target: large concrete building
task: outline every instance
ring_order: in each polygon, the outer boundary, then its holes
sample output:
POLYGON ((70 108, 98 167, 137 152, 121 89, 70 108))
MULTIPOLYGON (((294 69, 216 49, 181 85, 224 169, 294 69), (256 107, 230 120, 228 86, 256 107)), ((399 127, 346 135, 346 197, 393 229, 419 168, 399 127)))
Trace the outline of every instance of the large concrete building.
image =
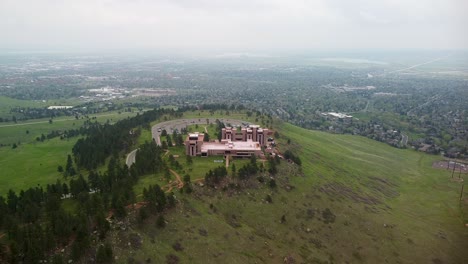
POLYGON ((265 146, 267 143, 267 137, 269 130, 261 128, 257 125, 252 125, 240 129, 240 133, 236 128, 227 127, 222 129, 222 140, 226 140, 234 142, 238 142, 241 141, 245 142, 250 140, 256 142, 260 143, 261 146, 265 146))
POLYGON ((186 154, 192 156, 201 156, 224 155, 239 157, 250 157, 251 155, 262 156, 262 146, 266 146, 268 137, 269 129, 263 129, 256 125, 251 125, 240 129, 240 131, 234 128, 228 127, 222 129, 221 141, 209 142, 204 142, 204 133, 192 133, 188 135, 185 142, 186 150, 186 154))
POLYGON ((186 142, 185 140, 186 151, 186 155, 194 156, 202 154, 201 153, 201 148, 204 142, 204 134, 202 133, 190 133, 187 137, 186 142))

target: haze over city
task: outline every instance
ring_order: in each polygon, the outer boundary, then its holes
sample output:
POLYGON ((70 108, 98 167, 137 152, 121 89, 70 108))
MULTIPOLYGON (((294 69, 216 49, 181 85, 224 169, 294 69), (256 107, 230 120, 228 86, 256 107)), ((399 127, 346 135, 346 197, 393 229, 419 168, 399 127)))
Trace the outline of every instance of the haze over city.
POLYGON ((468 188, 464 187, 468 178, 468 0, 0 0, 0 263, 54 264, 169 263, 235 263, 430 263, 435 264, 468 263, 468 188))
POLYGON ((257 0, 208 1, 182 0, 171 1, 167 0, 149 1, 106 0, 60 1, 53 0, 37 1, 2 0, 0 4, 0 29, 2 33, 1 51, 72 51, 76 52, 138 50, 222 53, 227 52, 252 52, 261 53, 322 50, 407 49, 468 49, 468 37, 466 33, 468 2, 463 0, 383 0, 379 1, 365 0, 354 1, 336 0, 329 1, 277 0, 273 1, 257 0))

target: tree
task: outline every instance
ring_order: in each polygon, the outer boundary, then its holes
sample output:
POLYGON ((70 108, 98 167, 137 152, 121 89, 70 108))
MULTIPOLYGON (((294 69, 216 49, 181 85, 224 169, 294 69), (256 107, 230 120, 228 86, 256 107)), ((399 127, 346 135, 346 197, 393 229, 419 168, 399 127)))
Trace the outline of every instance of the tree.
POLYGON ((164 228, 166 224, 165 221, 164 216, 161 214, 160 214, 157 219, 156 222, 157 227, 160 228, 164 228))
POLYGON ((14 191, 10 189, 7 196, 7 202, 9 210, 11 214, 15 214, 17 211, 17 210, 19 199, 15 192, 14 191))
POLYGON ((168 146, 166 141, 162 141, 161 144, 161 148, 164 149, 168 149, 168 146))
POLYGON ((192 156, 188 155, 186 155, 186 161, 188 165, 189 163, 189 165, 193 164, 193 160, 192 156))
POLYGON ((69 189, 67 184, 65 183, 63 183, 62 186, 62 191, 64 195, 70 194, 69 193, 69 189))
POLYGON ((64 262, 62 255, 58 254, 54 255, 52 260, 52 264, 63 264, 64 262))
POLYGON ((113 254, 112 249, 110 245, 106 243, 105 245, 100 245, 98 248, 96 255, 96 259, 97 263, 111 263, 113 259, 113 254))
POLYGON ((175 129, 172 134, 172 139, 176 146, 179 146, 178 141, 178 135, 175 129))
POLYGON ((10 263, 18 263, 20 258, 19 256, 20 252, 18 246, 18 244, 14 241, 13 240, 10 244, 10 259, 9 257, 10 263))
POLYGON ((269 169, 268 170, 269 173, 275 175, 278 171, 277 167, 276 166, 277 162, 276 164, 275 158, 271 157, 269 157, 268 160, 269 169))
POLYGON ((73 176, 77 173, 76 172, 73 166, 73 163, 72 158, 70 154, 68 154, 67 159, 67 163, 65 169, 66 175, 73 176))
POLYGON ((190 194, 193 190, 191 184, 191 179, 190 175, 186 174, 187 175, 184 175, 183 179, 184 183, 183 190, 185 193, 190 194))
POLYGON ((184 140, 183 139, 182 134, 177 134, 176 140, 176 144, 179 146, 182 146, 184 144, 184 140))
POLYGON ((278 132, 276 130, 274 133, 274 137, 278 139, 279 137, 280 139, 280 136, 278 132))
MULTIPOLYGON (((122 197, 117 197, 119 198, 115 198, 116 199, 114 203, 113 202, 113 206, 115 210, 115 215, 118 217, 125 217, 127 214, 127 212, 125 208, 125 204, 122 197)), ((112 199, 114 200, 114 198, 112 199)))
POLYGON ((73 196, 73 197, 77 198, 78 196, 81 192, 85 192, 87 193, 89 192, 89 188, 87 183, 84 179, 81 173, 77 179, 72 179, 70 182, 70 191, 73 196))
POLYGON ((210 141, 210 137, 208 133, 206 133, 205 132, 203 141, 205 142, 209 142, 210 141))
POLYGON ((168 134, 166 137, 166 139, 168 147, 172 147, 173 145, 171 138, 168 134))
POLYGON ((167 197, 167 207, 169 208, 173 208, 175 205, 176 201, 175 196, 173 192, 169 193, 168 193, 166 197, 167 197))
POLYGON ((277 185, 275 180, 274 179, 270 179, 269 182, 269 187, 273 189, 276 188, 277 185))
POLYGON ((64 169, 63 171, 63 166, 59 165, 57 169, 58 172, 63 173, 64 169))

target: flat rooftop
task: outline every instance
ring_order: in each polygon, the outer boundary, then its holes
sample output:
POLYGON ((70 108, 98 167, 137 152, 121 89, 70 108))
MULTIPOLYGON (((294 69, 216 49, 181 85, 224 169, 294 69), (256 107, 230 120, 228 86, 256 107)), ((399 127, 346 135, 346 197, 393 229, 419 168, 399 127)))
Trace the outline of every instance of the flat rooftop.
POLYGON ((250 151, 261 150, 260 144, 258 142, 250 141, 238 141, 234 142, 221 143, 211 142, 203 142, 205 143, 201 146, 201 150, 202 152, 206 152, 209 150, 246 150, 250 151))
POLYGON ((196 133, 191 133, 188 135, 188 139, 191 140, 203 140, 204 136, 204 134, 203 133, 195 132, 196 133))

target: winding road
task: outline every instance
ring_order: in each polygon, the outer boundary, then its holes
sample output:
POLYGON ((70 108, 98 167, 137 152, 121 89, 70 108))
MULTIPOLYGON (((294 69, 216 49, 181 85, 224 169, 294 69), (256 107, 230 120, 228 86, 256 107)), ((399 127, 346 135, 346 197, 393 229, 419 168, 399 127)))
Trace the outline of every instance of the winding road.
POLYGON ((138 149, 136 149, 132 151, 128 154, 127 153, 126 162, 127 166, 130 167, 134 162, 135 164, 136 157, 136 153, 138 149))

